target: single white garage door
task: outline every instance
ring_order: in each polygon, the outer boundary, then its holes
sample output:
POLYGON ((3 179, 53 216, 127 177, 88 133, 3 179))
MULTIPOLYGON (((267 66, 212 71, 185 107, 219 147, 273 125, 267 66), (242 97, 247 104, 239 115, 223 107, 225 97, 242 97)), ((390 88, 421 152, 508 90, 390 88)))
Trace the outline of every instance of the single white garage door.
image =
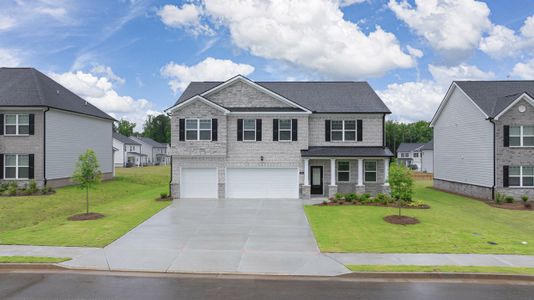
POLYGON ((217 172, 216 168, 182 168, 181 172, 180 197, 183 198, 217 198, 217 172))
POLYGON ((226 176, 226 194, 227 198, 293 198, 297 199, 299 196, 298 173, 298 169, 294 168, 228 168, 226 176))

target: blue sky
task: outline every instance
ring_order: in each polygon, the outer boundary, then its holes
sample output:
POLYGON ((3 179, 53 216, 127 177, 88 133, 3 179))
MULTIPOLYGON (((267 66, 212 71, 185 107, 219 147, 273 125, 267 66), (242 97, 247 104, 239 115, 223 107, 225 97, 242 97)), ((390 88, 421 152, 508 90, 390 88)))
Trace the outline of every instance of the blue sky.
POLYGON ((116 117, 125 117, 140 124, 146 115, 160 112, 173 104, 190 80, 224 80, 239 72, 254 80, 367 80, 393 111, 392 118, 403 121, 429 120, 443 96, 451 80, 534 79, 534 0, 501 1, 447 0, 406 1, 402 0, 316 0, 288 1, 232 0, 172 1, 147 0, 85 1, 51 0, 5 0, 0 3, 0 66, 32 66, 49 75, 80 95, 116 117))

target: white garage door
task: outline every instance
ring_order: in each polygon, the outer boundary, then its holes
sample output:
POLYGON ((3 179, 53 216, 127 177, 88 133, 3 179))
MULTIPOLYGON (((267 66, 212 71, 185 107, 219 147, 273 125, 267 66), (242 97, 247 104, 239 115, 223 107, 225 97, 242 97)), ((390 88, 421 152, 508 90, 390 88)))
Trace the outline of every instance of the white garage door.
POLYGON ((226 190, 226 194, 227 198, 299 198, 298 169, 284 168, 235 168, 233 169, 227 169, 226 190))
POLYGON ((180 195, 181 198, 217 198, 217 172, 215 168, 182 168, 181 174, 180 195))

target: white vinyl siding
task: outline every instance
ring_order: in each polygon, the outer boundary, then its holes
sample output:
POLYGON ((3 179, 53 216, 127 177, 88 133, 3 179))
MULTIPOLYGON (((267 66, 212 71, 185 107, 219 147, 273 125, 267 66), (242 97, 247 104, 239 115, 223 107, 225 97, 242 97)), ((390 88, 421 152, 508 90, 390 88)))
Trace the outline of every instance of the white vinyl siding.
POLYGON ((459 88, 455 88, 452 92, 449 99, 434 126, 434 177, 438 179, 489 187, 493 186, 493 142, 494 138, 493 131, 493 125, 487 120, 483 114, 466 96, 459 88))
POLYGON ((433 172, 433 164, 434 166, 433 157, 433 151, 431 150, 424 150, 422 153, 422 159, 421 157, 422 162, 421 171, 431 173, 433 172))

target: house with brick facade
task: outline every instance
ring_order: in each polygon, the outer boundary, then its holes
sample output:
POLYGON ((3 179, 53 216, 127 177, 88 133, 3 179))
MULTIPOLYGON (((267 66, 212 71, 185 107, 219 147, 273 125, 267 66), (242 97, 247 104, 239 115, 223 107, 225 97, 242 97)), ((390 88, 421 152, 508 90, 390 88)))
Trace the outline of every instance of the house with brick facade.
POLYGON ((512 196, 517 200, 524 195, 534 198, 534 99, 534 81, 454 81, 448 90, 431 123, 434 136, 434 187, 483 199, 493 199, 497 193, 512 196))
POLYGON ((174 106, 167 110, 171 117, 171 145, 170 154, 172 158, 171 191, 174 198, 303 198, 332 196, 336 193, 376 193, 389 191, 388 178, 389 161, 393 154, 385 145, 385 116, 391 112, 366 82, 254 82, 242 76, 237 76, 223 82, 192 82, 184 91, 174 106))

